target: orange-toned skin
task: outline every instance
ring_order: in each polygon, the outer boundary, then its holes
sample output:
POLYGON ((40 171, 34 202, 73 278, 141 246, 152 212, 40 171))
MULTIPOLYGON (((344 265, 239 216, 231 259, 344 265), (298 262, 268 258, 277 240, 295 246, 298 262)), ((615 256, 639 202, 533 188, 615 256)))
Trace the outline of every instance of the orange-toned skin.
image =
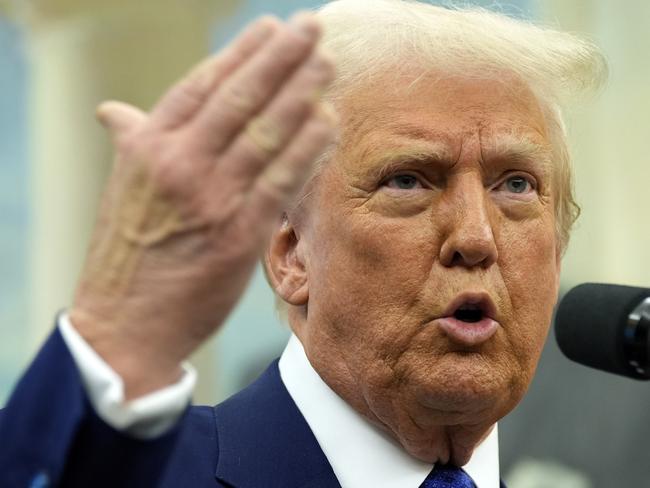
POLYGON ((342 144, 331 162, 326 165, 305 202, 274 235, 267 262, 278 293, 293 305, 289 315, 292 327, 304 345, 311 363, 328 385, 368 419, 391 433, 412 455, 424 460, 466 464, 477 444, 489 433, 494 423, 512 409, 523 396, 531 380, 546 337, 558 291, 560 253, 555 231, 551 150, 544 114, 529 89, 516 82, 433 77, 414 80, 407 76, 398 81, 386 76, 346 96, 339 105, 342 123, 342 144), (488 341, 472 347, 453 342, 435 323, 453 299, 463 292, 487 293, 496 306, 497 332, 488 341), (507 179, 519 176, 531 182, 524 193, 512 192, 507 179), (400 187, 394 177, 400 175, 416 176, 418 183, 400 187))

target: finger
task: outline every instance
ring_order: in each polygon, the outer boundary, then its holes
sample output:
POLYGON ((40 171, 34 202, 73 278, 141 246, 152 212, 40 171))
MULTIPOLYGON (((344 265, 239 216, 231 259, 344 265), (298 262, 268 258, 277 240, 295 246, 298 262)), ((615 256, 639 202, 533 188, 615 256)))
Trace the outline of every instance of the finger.
POLYGON ((244 64, 215 91, 194 119, 191 130, 194 137, 216 152, 222 151, 246 124, 248 120, 266 105, 273 97, 280 87, 299 65, 306 61, 320 36, 320 26, 312 16, 303 15, 294 19, 290 25, 279 30, 248 62, 244 64))
POLYGON ((280 26, 280 22, 271 16, 267 16, 260 19, 250 25, 228 46, 218 54, 203 61, 191 71, 187 77, 180 81, 167 92, 151 111, 152 123, 164 129, 171 129, 184 123, 194 114, 205 101, 209 95, 223 80, 229 76, 267 41, 280 26))
POLYGON ((118 139, 123 135, 131 131, 145 120, 147 116, 144 112, 137 108, 125 103, 116 101, 108 101, 100 104, 96 110, 96 116, 99 121, 109 132, 113 139, 118 139))
POLYGON ((266 109, 257 117, 251 120, 221 158, 215 176, 235 183, 240 182, 243 187, 247 187, 267 164, 286 147, 307 118, 311 116, 320 94, 334 78, 334 68, 332 62, 316 50, 307 62, 296 72, 266 109))
POLYGON ((329 110, 320 110, 304 124, 301 130, 288 146, 264 171, 259 177, 249 195, 249 202, 248 211, 252 212, 258 219, 272 222, 300 190, 312 172, 314 163, 328 146, 332 143, 336 135, 336 116, 329 110))

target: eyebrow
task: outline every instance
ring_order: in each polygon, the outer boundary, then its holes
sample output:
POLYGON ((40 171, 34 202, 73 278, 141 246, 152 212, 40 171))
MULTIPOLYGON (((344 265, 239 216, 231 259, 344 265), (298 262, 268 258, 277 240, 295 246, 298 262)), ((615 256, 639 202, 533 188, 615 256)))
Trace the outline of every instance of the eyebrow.
MULTIPOLYGON (((422 141, 421 146, 398 149, 382 157, 378 162, 384 165, 397 164, 401 161, 418 162, 433 162, 443 164, 453 164, 454 157, 447 144, 440 142, 440 134, 423 127, 407 123, 390 127, 394 133, 418 141, 422 141)), ((541 165, 548 170, 552 165, 552 151, 550 147, 540 144, 526 134, 500 133, 487 140, 487 147, 481 147, 483 162, 492 160, 513 161, 541 165)))
POLYGON ((376 176, 381 179, 389 174, 394 170, 406 164, 413 163, 431 164, 435 166, 445 165, 450 166, 454 164, 451 152, 446 144, 433 142, 409 145, 408 147, 400 147, 390 150, 382 150, 381 155, 375 159, 373 166, 376 170, 376 176))
POLYGON ((552 162, 552 152, 550 147, 539 144, 525 135, 509 134, 500 134, 492 140, 492 144, 488 145, 487 149, 483 151, 484 160, 492 160, 496 159, 517 161, 522 162, 533 162, 537 164, 541 164, 545 167, 550 167, 552 162))

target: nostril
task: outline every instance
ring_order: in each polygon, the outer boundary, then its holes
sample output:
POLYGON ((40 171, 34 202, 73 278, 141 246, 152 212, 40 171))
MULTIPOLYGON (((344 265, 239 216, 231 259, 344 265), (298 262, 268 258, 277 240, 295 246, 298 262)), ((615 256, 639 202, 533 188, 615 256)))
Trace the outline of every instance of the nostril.
POLYGON ((460 252, 456 251, 453 255, 451 262, 451 266, 458 266, 463 264, 464 260, 463 256, 460 252))

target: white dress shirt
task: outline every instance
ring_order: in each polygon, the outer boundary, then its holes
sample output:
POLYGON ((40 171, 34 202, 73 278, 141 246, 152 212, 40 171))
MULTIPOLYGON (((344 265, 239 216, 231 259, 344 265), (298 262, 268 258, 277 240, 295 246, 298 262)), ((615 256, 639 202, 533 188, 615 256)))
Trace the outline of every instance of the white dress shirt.
MULTIPOLYGON (((329 388, 312 367, 299 340, 293 334, 279 362, 280 375, 289 393, 311 429, 343 488, 418 488, 434 466, 409 456, 394 439, 362 417, 329 388)), ((98 415, 108 424, 137 438, 153 438, 171 428, 179 419, 190 400, 196 380, 196 371, 188 364, 183 364, 185 374, 177 383, 127 403, 124 402, 124 389, 122 380, 76 331, 66 315, 62 314, 59 319, 59 329, 78 367, 90 401, 98 415)), ((493 431, 475 451, 470 461, 464 468, 479 488, 499 488, 498 437, 496 424, 493 431)))
POLYGON ((80 372, 80 375, 90 402, 100 418, 115 429, 125 432, 134 437, 142 439, 154 438, 169 430, 179 419, 190 401, 196 382, 196 371, 188 362, 183 364, 184 374, 178 382, 129 402, 124 402, 124 386, 121 378, 90 346, 73 327, 67 314, 60 314, 58 322, 59 330, 80 372))

